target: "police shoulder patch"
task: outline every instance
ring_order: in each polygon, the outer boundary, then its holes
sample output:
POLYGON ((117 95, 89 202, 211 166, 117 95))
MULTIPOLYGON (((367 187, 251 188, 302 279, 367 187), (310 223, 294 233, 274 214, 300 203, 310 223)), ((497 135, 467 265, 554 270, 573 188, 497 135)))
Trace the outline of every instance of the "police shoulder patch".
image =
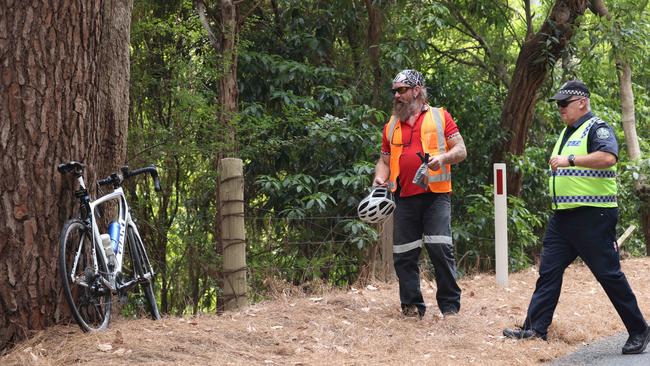
POLYGON ((597 138, 602 139, 608 139, 610 136, 610 132, 608 128, 606 127, 600 127, 596 130, 596 134, 597 138))

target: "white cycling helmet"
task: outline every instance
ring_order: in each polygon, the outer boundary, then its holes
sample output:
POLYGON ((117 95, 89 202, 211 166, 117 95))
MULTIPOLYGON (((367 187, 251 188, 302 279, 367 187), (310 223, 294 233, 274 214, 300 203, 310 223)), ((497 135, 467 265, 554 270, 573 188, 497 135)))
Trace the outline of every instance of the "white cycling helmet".
POLYGON ((360 202, 358 208, 358 215, 361 220, 368 223, 381 223, 392 214, 395 209, 395 205, 392 194, 386 187, 377 186, 373 188, 369 195, 360 202))

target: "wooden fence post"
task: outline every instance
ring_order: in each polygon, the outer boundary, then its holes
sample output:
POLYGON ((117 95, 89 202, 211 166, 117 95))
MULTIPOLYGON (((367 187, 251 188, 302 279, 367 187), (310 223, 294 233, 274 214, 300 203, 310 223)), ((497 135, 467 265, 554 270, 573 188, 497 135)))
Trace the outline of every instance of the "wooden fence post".
POLYGON ((220 181, 220 207, 222 211, 221 233, 223 246, 222 250, 223 256, 223 279, 222 283, 223 289, 222 301, 224 302, 224 310, 231 310, 247 306, 246 247, 245 234, 243 188, 244 184, 243 173, 243 163, 241 159, 233 158, 225 158, 221 160, 219 177, 220 181))
POLYGON ((381 276, 384 281, 390 281, 396 278, 394 269, 393 260, 393 214, 380 225, 381 235, 381 276))

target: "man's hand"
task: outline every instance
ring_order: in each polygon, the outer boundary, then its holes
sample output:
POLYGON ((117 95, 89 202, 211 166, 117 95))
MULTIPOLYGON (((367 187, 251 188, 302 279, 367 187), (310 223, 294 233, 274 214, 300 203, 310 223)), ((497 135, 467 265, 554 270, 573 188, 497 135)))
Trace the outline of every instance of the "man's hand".
POLYGON ((568 157, 564 156, 554 156, 550 158, 548 163, 551 167, 552 171, 556 171, 558 167, 566 167, 570 166, 568 159, 568 157))
POLYGON ((429 158, 428 165, 430 169, 434 171, 439 170, 444 163, 443 155, 436 155, 438 156, 433 156, 429 158))
POLYGON ((385 186, 387 185, 386 180, 380 177, 375 177, 373 181, 373 187, 381 186, 385 186))

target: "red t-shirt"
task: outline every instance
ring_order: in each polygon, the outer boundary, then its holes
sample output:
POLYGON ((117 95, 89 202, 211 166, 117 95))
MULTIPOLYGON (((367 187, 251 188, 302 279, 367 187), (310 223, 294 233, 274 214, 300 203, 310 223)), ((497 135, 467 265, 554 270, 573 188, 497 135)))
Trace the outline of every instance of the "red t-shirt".
MULTIPOLYGON (((421 141, 421 128, 425 112, 421 112, 416 122, 412 128, 406 123, 399 121, 402 133, 402 143, 405 144, 402 148, 402 152, 399 163, 400 167, 399 180, 399 184, 401 188, 400 197, 406 197, 424 193, 428 191, 413 183, 412 182, 416 172, 423 162, 417 154, 419 152, 424 154, 421 141)), ((444 109, 445 121, 445 138, 447 139, 452 135, 459 132, 457 125, 448 111, 444 109)), ((390 144, 387 138, 386 129, 384 129, 382 141, 382 154, 390 154, 390 144)))

